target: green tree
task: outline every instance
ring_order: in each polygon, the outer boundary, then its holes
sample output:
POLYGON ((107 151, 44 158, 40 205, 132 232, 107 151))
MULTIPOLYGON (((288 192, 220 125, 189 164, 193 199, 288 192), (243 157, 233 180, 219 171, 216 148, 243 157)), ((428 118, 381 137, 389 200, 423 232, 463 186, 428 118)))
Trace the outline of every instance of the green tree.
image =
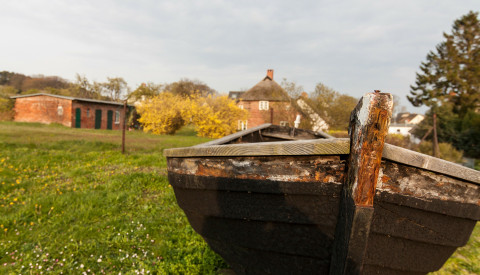
POLYGON ((358 102, 357 99, 348 95, 340 93, 322 83, 318 83, 316 86, 312 96, 310 100, 310 104, 327 123, 330 127, 331 130, 347 130, 351 111, 353 110, 358 102))
POLYGON ((478 13, 470 12, 455 21, 452 28, 452 34, 448 34, 444 33, 445 41, 437 45, 436 52, 432 51, 427 55, 426 62, 422 62, 420 67, 421 73, 416 73, 416 84, 411 86, 411 96, 408 96, 408 100, 415 106, 425 105, 431 107, 438 106, 445 102, 453 103, 454 107, 453 111, 463 117, 468 111, 480 107, 480 23, 477 17, 478 13))
POLYGON ((5 120, 12 120, 14 115, 13 106, 14 108, 14 100, 9 97, 15 95, 19 91, 12 86, 8 86, 0 85, 0 121, 5 120))
POLYGON ((203 97, 208 95, 212 95, 216 94, 216 91, 208 86, 208 85, 198 80, 192 80, 185 78, 179 81, 168 84, 164 88, 164 90, 169 92, 175 95, 186 96, 201 96, 203 97))
POLYGON ((89 81, 86 77, 79 74, 76 74, 76 76, 74 82, 70 85, 71 95, 74 96, 83 98, 94 99, 100 99, 101 97, 100 93, 93 88, 93 84, 89 82, 89 81))
POLYGON ((122 99, 128 94, 129 90, 127 83, 123 78, 119 77, 115 77, 113 78, 107 77, 107 82, 101 84, 104 89, 103 88, 103 93, 111 99, 115 101, 118 101, 122 99))
POLYGON ((3 72, 0 72, 0 85, 5 85, 14 87, 18 92, 20 92, 22 87, 22 84, 26 77, 25 75, 12 72, 5 71, 1 71, 3 72))
POLYGON ((421 63, 420 68, 421 72, 416 74, 416 82, 411 87, 410 96, 406 97, 415 107, 424 105, 430 107, 426 120, 422 122, 419 129, 414 133, 419 137, 423 136, 426 130, 432 127, 432 115, 436 112, 438 122, 437 129, 439 142, 451 142, 457 149, 464 150, 465 154, 471 157, 479 157, 478 146, 478 136, 480 136, 480 126, 476 121, 480 104, 480 23, 477 12, 471 12, 454 21, 451 34, 444 33, 445 40, 436 46, 435 50, 428 53, 426 61, 421 63))
POLYGON ((162 89, 162 85, 158 85, 151 82, 147 82, 149 83, 143 83, 140 85, 132 92, 128 95, 128 99, 134 102, 138 100, 147 99, 156 96, 160 93, 162 89))
POLYGON ((296 84, 297 83, 293 81, 289 81, 285 78, 283 78, 281 83, 280 86, 286 91, 290 98, 295 100, 300 97, 304 90, 303 86, 296 84))
POLYGON ((457 140, 459 133, 458 125, 460 120, 457 114, 452 111, 453 107, 451 104, 444 104, 444 105, 431 109, 426 112, 424 120, 417 125, 411 132, 416 136, 422 138, 428 133, 430 133, 426 138, 427 140, 431 140, 431 132, 433 123, 433 113, 435 112, 437 116, 437 136, 439 141, 455 144, 457 140))
POLYGON ((52 88, 56 90, 59 90, 68 88, 69 84, 69 82, 57 76, 50 76, 36 75, 38 76, 31 77, 27 77, 23 80, 22 84, 21 89, 24 93, 26 91, 35 89, 40 91, 44 90, 48 88, 52 88))

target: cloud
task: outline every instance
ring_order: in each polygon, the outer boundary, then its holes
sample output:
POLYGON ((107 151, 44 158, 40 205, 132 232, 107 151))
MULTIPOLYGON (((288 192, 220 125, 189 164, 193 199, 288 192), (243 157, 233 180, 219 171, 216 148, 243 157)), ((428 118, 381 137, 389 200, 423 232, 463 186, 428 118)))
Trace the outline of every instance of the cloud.
POLYGON ((268 68, 275 68, 275 77, 279 82, 283 77, 297 82, 311 92, 317 82, 322 82, 340 91, 357 97, 364 93, 377 88, 394 91, 404 98, 415 79, 415 72, 427 53, 443 40, 442 32, 450 32, 452 21, 478 6, 476 0, 456 1, 436 1, 434 6, 427 0, 383 1, 352 0, 346 1, 225 1, 217 0, 181 1, 115 1, 111 0, 81 1, 60 0, 44 2, 27 1, 6 1, 0 10, 0 25, 9 27, 1 30, 6 42, 2 43, 0 53, 3 69, 28 74, 58 75, 72 80, 76 72, 101 82, 108 76, 124 77, 132 87, 151 80, 157 83, 172 82, 184 77, 202 80, 215 89, 224 92, 250 87, 260 80, 268 68))

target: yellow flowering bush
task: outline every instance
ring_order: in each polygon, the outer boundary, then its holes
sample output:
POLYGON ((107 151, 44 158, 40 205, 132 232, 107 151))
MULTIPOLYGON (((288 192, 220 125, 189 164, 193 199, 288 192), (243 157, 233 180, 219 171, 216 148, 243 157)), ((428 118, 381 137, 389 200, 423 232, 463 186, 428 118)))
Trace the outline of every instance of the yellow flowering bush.
POLYGON ((149 132, 150 131, 155 134, 173 134, 185 124, 183 117, 183 113, 190 103, 190 99, 175 95, 168 92, 164 92, 150 99, 143 102, 139 105, 137 110, 140 115, 139 122, 142 123, 144 131, 149 132))
POLYGON ((143 124, 145 131, 150 131, 156 134, 173 134, 185 124, 190 123, 194 125, 199 136, 214 138, 219 138, 235 132, 238 120, 246 120, 248 115, 247 111, 237 107, 234 101, 225 96, 217 96, 197 97, 199 96, 186 97, 172 94, 168 92, 164 92, 159 95, 143 103, 138 110, 140 115, 139 121, 143 124))

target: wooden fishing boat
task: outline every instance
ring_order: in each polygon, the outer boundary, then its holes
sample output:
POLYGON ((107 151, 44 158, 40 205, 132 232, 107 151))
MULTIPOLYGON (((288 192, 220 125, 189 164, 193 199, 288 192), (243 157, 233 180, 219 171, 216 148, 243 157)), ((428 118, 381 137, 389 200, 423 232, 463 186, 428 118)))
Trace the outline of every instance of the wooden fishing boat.
POLYGON ((349 139, 335 139, 325 134, 282 127, 267 124, 197 146, 164 150, 168 163, 168 176, 179 204, 186 214, 192 226, 218 254, 227 261, 236 274, 423 274, 440 269, 456 248, 466 244, 475 225, 480 218, 480 172, 452 163, 384 143, 391 114, 391 94, 373 93, 365 95, 352 114, 349 139))

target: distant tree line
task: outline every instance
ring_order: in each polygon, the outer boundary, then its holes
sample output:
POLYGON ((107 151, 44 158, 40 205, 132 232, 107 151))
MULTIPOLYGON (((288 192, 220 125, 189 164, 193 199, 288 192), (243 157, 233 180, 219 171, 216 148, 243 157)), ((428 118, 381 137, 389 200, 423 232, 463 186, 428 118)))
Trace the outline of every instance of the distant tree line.
POLYGON ((106 82, 90 82, 85 76, 76 75, 76 79, 72 82, 57 76, 44 76, 42 75, 28 76, 18 73, 5 71, 0 71, 0 93, 4 95, 20 95, 38 93, 42 92, 59 95, 78 97, 93 99, 98 99, 119 101, 130 92, 126 81, 120 77, 116 77, 112 78, 108 77, 106 82))

